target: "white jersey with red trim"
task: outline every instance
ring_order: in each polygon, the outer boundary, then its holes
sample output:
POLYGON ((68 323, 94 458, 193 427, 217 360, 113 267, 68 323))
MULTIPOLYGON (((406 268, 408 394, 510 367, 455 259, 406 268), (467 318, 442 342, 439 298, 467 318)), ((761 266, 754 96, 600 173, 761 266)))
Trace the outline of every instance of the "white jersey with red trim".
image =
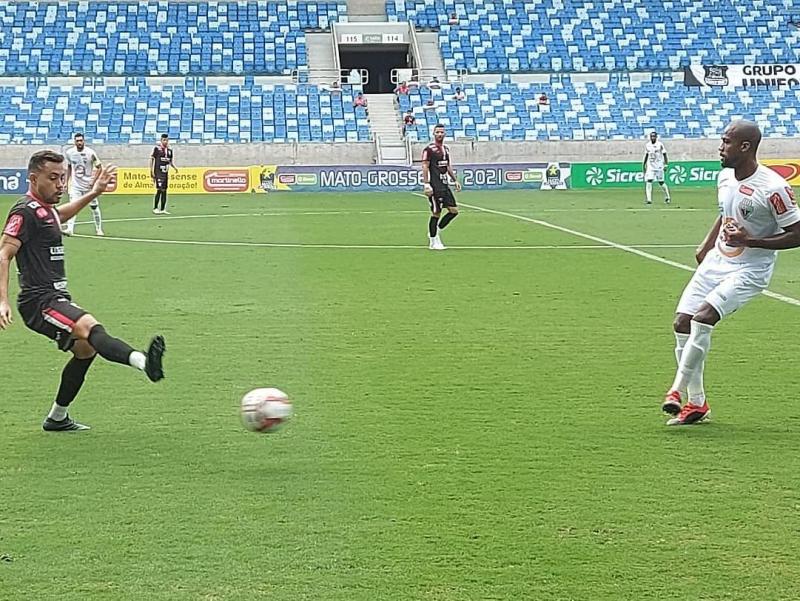
POLYGON ((82 194, 88 192, 91 188, 95 168, 101 164, 96 152, 88 146, 84 146, 83 150, 79 151, 73 146, 66 150, 65 157, 71 167, 71 173, 70 190, 82 194))
POLYGON ((770 267, 774 262, 778 251, 768 249, 730 246, 723 239, 723 229, 726 224, 733 223, 744 229, 754 238, 767 238, 781 233, 783 229, 800 221, 800 215, 791 186, 778 173, 763 165, 759 165, 754 174, 743 180, 737 182, 734 170, 729 168, 723 169, 718 176, 718 201, 721 219, 720 235, 716 243, 716 250, 727 261, 741 265, 747 265, 757 268, 770 267))

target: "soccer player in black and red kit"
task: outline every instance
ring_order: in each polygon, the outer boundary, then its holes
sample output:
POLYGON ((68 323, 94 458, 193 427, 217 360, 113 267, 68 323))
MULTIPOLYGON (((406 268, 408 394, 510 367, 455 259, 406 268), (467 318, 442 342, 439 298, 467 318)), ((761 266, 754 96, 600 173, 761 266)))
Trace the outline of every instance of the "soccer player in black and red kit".
POLYGON ((448 183, 448 175, 455 183, 455 188, 458 193, 461 189, 461 185, 454 173, 450 156, 449 148, 444 144, 445 132, 445 125, 437 124, 434 129, 434 142, 424 149, 422 157, 422 167, 424 191, 429 200, 432 215, 429 220, 429 249, 434 250, 445 250, 446 248, 441 241, 440 233, 458 214, 457 204, 448 183), (447 209, 447 214, 440 220, 441 213, 443 207, 447 209))
POLYGON ((31 156, 28 167, 29 190, 11 209, 0 238, 0 331, 8 328, 13 321, 9 297, 9 276, 11 260, 16 258, 20 289, 17 305, 19 313, 27 327, 55 341, 59 349, 74 354, 63 371, 54 404, 43 424, 44 431, 70 431, 85 430, 89 427, 74 421, 68 415, 68 407, 76 397, 96 354, 109 361, 131 366, 144 372, 154 382, 164 378, 162 363, 165 346, 162 336, 154 337, 146 353, 135 350, 124 341, 111 337, 93 316, 73 302, 67 288, 64 253, 60 224, 74 216, 104 192, 116 173, 116 166, 105 166, 101 168, 88 193, 78 199, 56 207, 65 189, 67 168, 63 155, 45 149, 31 156))
POLYGON ((169 168, 172 167, 178 173, 178 169, 174 164, 174 155, 173 151, 169 146, 169 136, 166 134, 162 134, 160 144, 156 145, 151 153, 150 162, 151 177, 156 189, 153 212, 155 214, 169 214, 166 210, 168 185, 169 179, 169 168))

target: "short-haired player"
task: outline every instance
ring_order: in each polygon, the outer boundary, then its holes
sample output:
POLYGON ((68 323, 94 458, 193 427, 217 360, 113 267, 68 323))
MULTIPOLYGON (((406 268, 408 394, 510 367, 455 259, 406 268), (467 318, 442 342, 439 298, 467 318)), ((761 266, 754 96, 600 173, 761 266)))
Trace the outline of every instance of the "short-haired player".
POLYGON ((658 138, 657 132, 653 131, 649 134, 649 140, 646 145, 642 168, 645 174, 646 190, 646 197, 645 204, 649 205, 652 204, 652 197, 653 181, 658 181, 664 193, 664 200, 665 204, 670 204, 670 192, 665 180, 665 171, 668 166, 668 158, 666 150, 663 144, 658 138))

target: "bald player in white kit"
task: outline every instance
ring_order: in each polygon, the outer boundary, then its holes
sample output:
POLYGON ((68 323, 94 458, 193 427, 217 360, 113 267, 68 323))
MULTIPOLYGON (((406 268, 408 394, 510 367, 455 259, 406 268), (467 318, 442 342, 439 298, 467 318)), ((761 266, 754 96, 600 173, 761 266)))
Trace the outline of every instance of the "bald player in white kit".
POLYGON ((687 425, 703 421, 710 413, 703 384, 704 361, 709 351, 713 329, 720 320, 736 311, 767 288, 772 276, 778 250, 800 247, 800 215, 791 186, 775 172, 757 161, 757 150, 762 136, 756 123, 742 120, 731 123, 724 131, 719 149, 722 169, 718 177, 718 195, 719 215, 696 254, 699 266, 683 293, 678 304, 674 326, 676 341, 675 355, 678 363, 677 373, 662 405, 663 411, 674 416, 667 425, 687 425))
MULTIPOLYGON (((95 170, 101 167, 101 163, 94 150, 86 146, 83 134, 77 132, 74 136, 74 146, 68 149, 64 153, 68 166, 67 173, 69 196, 71 202, 86 195, 91 188, 95 170)), ((93 217, 97 235, 103 237, 102 218, 97 197, 89 204, 93 217)), ((76 217, 72 217, 62 227, 62 232, 67 235, 73 235, 76 217)))

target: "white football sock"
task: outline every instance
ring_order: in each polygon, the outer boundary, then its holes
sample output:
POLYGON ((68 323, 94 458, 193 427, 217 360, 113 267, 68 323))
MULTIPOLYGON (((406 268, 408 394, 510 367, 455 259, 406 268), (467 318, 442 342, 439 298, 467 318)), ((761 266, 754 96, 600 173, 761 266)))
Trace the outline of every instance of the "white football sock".
POLYGON ((145 354, 139 351, 133 351, 129 357, 129 364, 133 367, 142 371, 144 371, 146 363, 146 358, 145 354))
POLYGON ((66 418, 67 414, 67 408, 54 403, 47 417, 56 421, 62 421, 66 418))
POLYGON ((646 198, 648 203, 652 202, 652 189, 653 187, 652 182, 646 182, 646 198))
POLYGON ((676 345, 674 351, 675 352, 676 364, 680 365, 682 353, 690 336, 689 334, 682 333, 678 332, 674 332, 676 341, 676 345))
MULTIPOLYGON (((710 348, 713 326, 692 320, 691 325, 691 333, 684 347, 674 382, 671 389, 680 391, 687 390, 688 383, 692 382, 694 395, 697 397, 698 373, 702 374, 703 363, 710 348)), ((702 390, 702 376, 698 383, 702 390)))
POLYGON ((96 230, 101 232, 102 228, 102 218, 99 206, 95 207, 90 207, 92 212, 96 230))
POLYGON ((670 196, 670 194, 668 186, 666 182, 665 182, 661 184, 661 185, 665 195, 665 198, 669 198, 670 196))
POLYGON ((693 405, 700 406, 704 405, 706 400, 705 395, 703 377, 704 361, 695 372, 687 386, 688 392, 688 402, 693 405))

